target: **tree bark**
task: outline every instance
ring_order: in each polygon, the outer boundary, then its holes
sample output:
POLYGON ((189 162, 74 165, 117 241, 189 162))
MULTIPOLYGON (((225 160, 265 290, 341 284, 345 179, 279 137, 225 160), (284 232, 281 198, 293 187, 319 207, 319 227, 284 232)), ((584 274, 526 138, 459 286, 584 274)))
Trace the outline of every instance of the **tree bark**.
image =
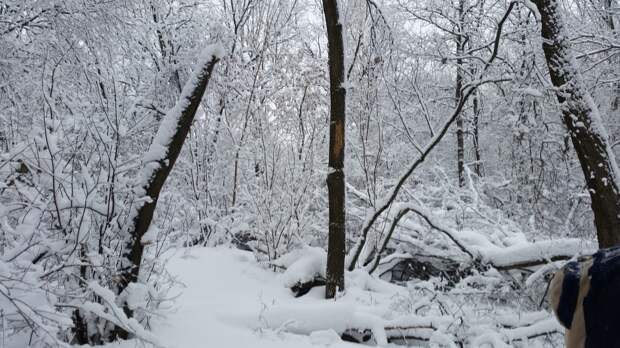
POLYGON ((568 129, 573 144, 583 171, 590 196, 599 245, 602 248, 613 246, 620 243, 620 202, 618 178, 619 172, 614 154, 610 147, 597 107, 583 85, 580 75, 577 70, 574 60, 570 53, 570 45, 563 24, 559 6, 556 0, 535 0, 541 16, 543 47, 552 83, 556 89, 556 96, 561 108, 564 123, 568 129))
POLYGON ((323 5, 326 23, 328 43, 329 71, 330 79, 330 131, 329 154, 329 172, 327 176, 329 207, 329 229, 326 280, 326 298, 333 298, 338 290, 342 291, 344 287, 345 231, 345 192, 344 159, 345 137, 345 111, 346 89, 344 85, 345 75, 343 37, 338 5, 338 0, 323 0, 323 5))
MULTIPOLYGON (((603 7, 605 19, 606 24, 612 35, 618 35, 618 33, 615 33, 616 29, 615 17, 614 13, 614 9, 616 5, 616 0, 603 0, 603 7)), ((614 89, 612 97, 611 107, 611 111, 617 111, 620 107, 620 82, 613 83, 614 89)), ((612 64, 616 64, 617 67, 620 63, 620 59, 617 57, 612 57, 612 64)))
MULTIPOLYGON (((172 132, 168 142, 164 149, 164 154, 157 161, 156 166, 151 161, 144 164, 145 168, 143 172, 146 182, 140 183, 137 195, 145 194, 136 198, 141 200, 146 198, 145 203, 138 203, 128 229, 129 239, 125 247, 123 257, 127 259, 130 265, 120 273, 118 294, 126 289, 129 284, 138 280, 144 247, 142 239, 150 226, 161 190, 177 159, 188 134, 199 104, 210 79, 213 69, 219 58, 214 54, 209 59, 202 62, 197 66, 192 78, 187 82, 176 105, 165 117, 152 144, 158 146, 164 144, 155 144, 160 133, 165 134, 172 132), (173 126, 174 130, 164 128, 173 126)), ((127 338, 128 333, 120 328, 115 328, 116 334, 122 338, 127 338)), ((125 305, 124 309, 129 318, 134 313, 125 305)))
POLYGON ((475 164, 474 166, 475 172, 478 177, 482 177, 482 166, 481 153, 479 141, 479 125, 480 105, 479 107, 480 99, 480 95, 477 89, 473 96, 473 141, 475 160, 475 164))
POLYGON ((615 31, 616 27, 614 19, 614 14, 615 0, 604 0, 605 21, 608 27, 612 32, 615 31))
MULTIPOLYGON (((463 62, 462 57, 464 50, 465 39, 462 34, 464 21, 464 4, 465 0, 459 0, 458 8, 459 22, 458 33, 456 37, 456 74, 455 97, 455 105, 458 105, 462 97, 463 77, 463 62)), ((462 187, 465 185, 464 162, 464 126, 463 115, 459 114, 456 120, 457 152, 457 167, 459 186, 462 187)))

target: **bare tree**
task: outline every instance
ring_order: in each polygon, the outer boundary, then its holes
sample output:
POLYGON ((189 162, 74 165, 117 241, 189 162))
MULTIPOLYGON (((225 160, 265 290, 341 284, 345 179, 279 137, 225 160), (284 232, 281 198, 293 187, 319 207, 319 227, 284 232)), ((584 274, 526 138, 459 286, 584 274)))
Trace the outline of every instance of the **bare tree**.
MULTIPOLYGON (((431 152, 443 138, 462 112, 469 98, 478 87, 483 84, 497 81, 493 79, 481 80, 468 83, 462 86, 458 103, 452 113, 436 134, 431 138, 418 157, 399 178, 396 184, 386 196, 381 201, 382 203, 363 224, 361 234, 352 251, 351 261, 348 267, 349 271, 353 271, 357 265, 359 258, 366 243, 368 235, 374 223, 378 220, 380 216, 390 208, 395 201, 400 191, 405 183, 417 168, 424 162, 431 152)), ((496 58, 498 54, 504 24, 515 6, 514 2, 509 5, 501 20, 498 23, 496 34, 493 44, 493 50, 490 57, 485 63, 484 67, 481 71, 481 76, 483 76, 496 58)), ((372 262, 372 259, 363 261, 364 265, 372 262)))
POLYGON ((583 85, 581 75, 576 69, 576 65, 570 51, 570 43, 565 31, 557 0, 536 0, 536 4, 540 13, 542 25, 541 31, 543 42, 543 48, 552 82, 556 89, 556 96, 561 108, 564 123, 568 130, 582 168, 590 196, 599 245, 601 248, 617 245, 620 241, 620 186, 618 182, 619 171, 614 154, 608 142, 608 138, 597 107, 583 85))
MULTIPOLYGON (((458 19, 456 31, 457 32, 455 41, 456 43, 456 64, 455 97, 455 103, 458 105, 462 97, 463 77, 463 61, 462 57, 465 49, 465 38, 463 34, 464 18, 464 12, 465 0, 459 0, 458 5, 458 19)), ((463 115, 459 114, 456 121, 457 149, 457 166, 459 186, 465 186, 464 160, 464 124, 463 115)))
POLYGON ((345 124, 345 111, 346 89, 344 85, 345 73, 344 63, 343 30, 338 7, 338 0, 324 0, 323 5, 327 29, 330 83, 330 132, 329 155, 329 172, 327 178, 329 205, 329 228, 326 282, 326 298, 334 298, 338 289, 344 290, 345 226, 345 193, 344 170, 345 124))
MULTIPOLYGON (((605 21, 608 28, 612 33, 617 31, 617 26, 616 21, 614 14, 614 9, 617 5, 616 4, 616 0, 603 0, 604 16, 605 21)), ((616 82, 614 85, 614 94, 615 94, 612 98, 612 106, 611 104, 612 111, 617 111, 620 107, 620 82, 616 82)), ((617 57, 613 60, 620 65, 620 62, 617 57)))

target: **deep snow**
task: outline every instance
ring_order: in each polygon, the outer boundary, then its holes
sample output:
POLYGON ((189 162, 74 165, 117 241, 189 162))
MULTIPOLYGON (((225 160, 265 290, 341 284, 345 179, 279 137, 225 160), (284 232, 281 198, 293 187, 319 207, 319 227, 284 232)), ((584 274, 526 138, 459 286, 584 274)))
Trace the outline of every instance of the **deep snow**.
MULTIPOLYGON (((324 347, 328 345, 334 348, 360 346, 340 341, 339 335, 334 332, 320 330, 310 335, 298 335, 278 330, 269 320, 280 321, 284 318, 278 312, 290 305, 296 305, 301 301, 293 297, 291 292, 283 284, 281 275, 260 267, 250 252, 222 248, 197 248, 177 250, 168 265, 169 272, 177 277, 178 285, 172 289, 171 296, 177 296, 171 303, 170 312, 163 317, 155 318, 152 324, 152 332, 163 346, 170 348, 198 348, 202 347, 217 348, 285 348, 324 347), (270 310, 276 306, 278 310, 270 310)), ((136 340, 107 345, 107 347, 127 348, 149 346, 136 340)), ((293 325, 293 321, 288 320, 283 326, 293 325)))
MULTIPOLYGON (((161 306, 166 313, 153 319, 150 326, 153 337, 162 347, 173 348, 246 348, 360 347, 360 345, 345 342, 340 339, 340 334, 349 328, 363 328, 371 330, 375 340, 370 346, 398 347, 387 343, 387 337, 422 337, 433 342, 432 346, 455 347, 454 339, 465 340, 470 347, 526 347, 531 348, 555 346, 561 342, 561 335, 549 336, 545 333, 560 332, 561 328, 549 312, 542 310, 529 312, 485 298, 492 294, 478 289, 485 283, 489 286, 500 282, 499 274, 491 269, 488 274, 478 274, 464 279, 466 283, 478 283, 477 287, 466 287, 459 285, 449 293, 442 294, 432 291, 432 284, 424 281, 404 287, 395 285, 369 275, 363 269, 346 273, 347 290, 336 300, 324 300, 324 287, 317 287, 301 298, 294 298, 288 287, 297 279, 308 280, 310 275, 323 272, 324 250, 309 247, 291 252, 272 263, 288 268, 283 272, 273 272, 268 265, 259 263, 251 252, 223 247, 178 249, 169 254, 168 272, 176 278, 176 284, 170 291, 171 300, 161 306)), ((152 347, 143 341, 132 340, 126 342, 110 344, 108 348, 152 347)), ((408 338, 408 347, 415 347, 417 343, 408 338)))

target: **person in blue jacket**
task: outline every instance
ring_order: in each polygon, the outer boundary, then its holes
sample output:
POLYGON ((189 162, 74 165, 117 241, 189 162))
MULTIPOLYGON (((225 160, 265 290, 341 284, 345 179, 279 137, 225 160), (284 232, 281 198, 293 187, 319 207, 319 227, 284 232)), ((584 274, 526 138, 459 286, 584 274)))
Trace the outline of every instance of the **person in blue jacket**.
POLYGON ((550 284, 549 291, 551 306, 561 325, 566 328, 565 342, 567 348, 620 348, 620 246, 600 250, 591 258, 579 261, 572 261, 556 272, 550 284))

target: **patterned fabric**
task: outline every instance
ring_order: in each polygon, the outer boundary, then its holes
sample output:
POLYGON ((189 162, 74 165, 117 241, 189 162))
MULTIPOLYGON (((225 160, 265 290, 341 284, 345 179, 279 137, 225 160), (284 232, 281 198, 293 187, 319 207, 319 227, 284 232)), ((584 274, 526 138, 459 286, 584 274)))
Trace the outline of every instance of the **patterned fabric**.
POLYGON ((578 262, 574 261, 567 264, 564 268, 564 276, 562 286, 562 291, 559 302, 557 311, 558 319, 565 328, 570 329, 572 324, 573 318, 577 304, 580 284, 580 266, 578 262))
POLYGON ((586 329, 586 348, 620 348, 620 246, 598 251, 594 256, 593 264, 589 271, 590 279, 590 289, 584 300, 584 310, 586 329))

